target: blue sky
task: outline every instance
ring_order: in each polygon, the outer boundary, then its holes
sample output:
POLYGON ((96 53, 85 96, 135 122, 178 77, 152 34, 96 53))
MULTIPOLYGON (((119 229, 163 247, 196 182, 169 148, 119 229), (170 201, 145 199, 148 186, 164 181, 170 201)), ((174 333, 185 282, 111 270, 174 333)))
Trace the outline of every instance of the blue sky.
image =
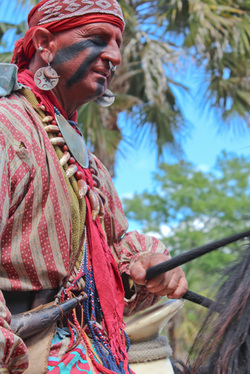
MULTIPOLYGON (((182 141, 186 159, 198 167, 205 171, 211 169, 214 165, 217 157, 223 149, 229 152, 234 152, 239 155, 249 156, 250 152, 250 130, 241 135, 232 131, 227 131, 227 125, 223 124, 213 109, 207 110, 205 114, 199 105, 200 93, 197 89, 192 72, 181 78, 183 83, 190 87, 190 96, 181 99, 180 103, 184 116, 191 125, 188 132, 188 137, 182 141)), ((149 138, 141 144, 130 148, 123 140, 120 145, 120 151, 117 156, 117 161, 115 170, 116 174, 114 182, 120 197, 131 196, 136 192, 139 193, 145 190, 152 190, 153 178, 153 174, 157 169, 157 158, 156 151, 152 148, 149 138)), ((11 22, 22 21, 22 12, 16 6, 16 0, 2 0, 0 3, 0 21, 11 22)), ((130 140, 133 141, 134 128, 121 116, 120 119, 120 126, 124 135, 129 136, 130 140)), ((165 161, 174 162, 173 158, 169 156, 165 161)), ((134 223, 131 222, 130 229, 135 228, 134 223)))
MULTIPOLYGON (((209 108, 204 112, 199 104, 199 93, 192 81, 192 77, 187 76, 186 81, 181 83, 187 84, 190 88, 190 96, 185 97, 180 104, 182 108, 184 116, 190 124, 187 126, 188 134, 182 143, 186 159, 204 171, 210 170, 215 164, 217 158, 221 151, 233 152, 239 155, 250 156, 250 131, 246 129, 244 133, 237 132, 233 129, 229 130, 226 124, 222 122, 220 118, 213 109, 209 108)), ((121 151, 126 150, 125 156, 118 153, 116 168, 116 177, 114 180, 115 185, 121 197, 126 196, 130 196, 135 192, 139 193, 145 190, 152 190, 153 173, 157 170, 157 159, 156 150, 152 150, 149 138, 144 143, 134 148, 126 146, 125 142, 121 142, 121 151)), ((120 122, 124 133, 133 134, 132 128, 127 127, 126 123, 122 118, 120 122)), ((178 162, 170 156, 165 158, 165 162, 178 162)))
POLYGON ((17 6, 17 1, 15 0, 1 0, 0 3, 0 22, 4 21, 5 22, 15 23, 20 21, 25 20, 22 6, 19 3, 17 6))

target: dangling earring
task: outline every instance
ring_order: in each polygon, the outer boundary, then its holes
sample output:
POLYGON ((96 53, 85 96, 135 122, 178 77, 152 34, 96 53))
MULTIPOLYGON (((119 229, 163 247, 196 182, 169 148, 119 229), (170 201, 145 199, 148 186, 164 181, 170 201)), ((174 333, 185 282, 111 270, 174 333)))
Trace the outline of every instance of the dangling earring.
MULTIPOLYGON (((47 67, 43 67, 37 70, 34 76, 34 81, 36 85, 39 89, 47 91, 47 90, 51 90, 57 86, 60 76, 58 76, 55 70, 51 67, 49 61, 47 67)), ((41 52, 43 49, 41 46, 37 49, 41 52)))
POLYGON ((107 89, 106 89, 105 93, 101 96, 95 99, 94 102, 100 106, 103 107, 108 107, 112 105, 115 99, 115 96, 111 90, 107 89))

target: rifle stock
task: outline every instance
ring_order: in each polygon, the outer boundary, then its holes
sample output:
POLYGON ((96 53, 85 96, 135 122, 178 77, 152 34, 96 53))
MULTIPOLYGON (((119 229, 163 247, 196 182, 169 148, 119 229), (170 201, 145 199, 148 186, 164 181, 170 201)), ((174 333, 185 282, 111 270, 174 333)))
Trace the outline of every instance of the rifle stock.
POLYGON ((23 339, 28 338, 40 332, 53 324, 61 319, 63 315, 68 313, 78 306, 87 296, 85 294, 75 297, 60 304, 38 310, 30 311, 23 313, 12 315, 12 319, 10 325, 13 332, 17 335, 23 339))

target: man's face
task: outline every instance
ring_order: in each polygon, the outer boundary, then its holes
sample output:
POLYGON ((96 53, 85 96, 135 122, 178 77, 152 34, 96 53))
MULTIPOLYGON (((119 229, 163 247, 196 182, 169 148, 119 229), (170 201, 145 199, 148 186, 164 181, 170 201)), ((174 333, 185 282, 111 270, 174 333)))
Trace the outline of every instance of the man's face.
POLYGON ((81 105, 99 96, 103 95, 109 84, 113 74, 110 68, 109 61, 115 66, 120 64, 121 57, 120 52, 120 48, 122 41, 122 34, 119 28, 109 23, 94 23, 57 34, 55 38, 55 54, 52 66, 60 77, 58 86, 55 89, 63 101, 69 100, 75 105, 81 105))

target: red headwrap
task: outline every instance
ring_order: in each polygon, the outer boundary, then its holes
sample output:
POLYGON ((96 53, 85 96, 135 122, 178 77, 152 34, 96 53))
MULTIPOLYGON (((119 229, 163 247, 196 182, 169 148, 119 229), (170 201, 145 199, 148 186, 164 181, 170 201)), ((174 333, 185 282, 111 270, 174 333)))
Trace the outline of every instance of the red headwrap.
POLYGON ((45 28, 51 32, 60 32, 80 26, 92 23, 101 22, 108 22, 120 28, 121 32, 123 32, 125 24, 121 8, 116 0, 94 0, 90 1, 86 0, 43 0, 30 10, 28 18, 29 29, 26 33, 25 36, 16 43, 11 62, 17 64, 20 72, 28 67, 30 61, 35 51, 32 39, 34 31, 37 27, 41 27, 45 28))

